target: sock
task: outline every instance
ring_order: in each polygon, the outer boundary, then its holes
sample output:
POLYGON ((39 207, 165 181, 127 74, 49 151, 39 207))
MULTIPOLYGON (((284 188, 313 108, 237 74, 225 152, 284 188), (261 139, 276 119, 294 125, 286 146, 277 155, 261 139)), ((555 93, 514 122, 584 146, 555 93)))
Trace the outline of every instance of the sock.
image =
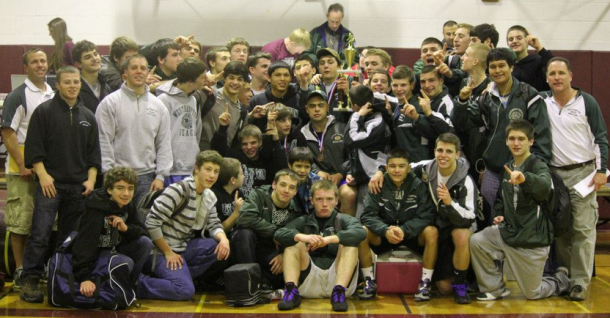
POLYGON ((432 281, 432 277, 433 275, 434 269, 430 269, 422 268, 422 281, 425 281, 427 279, 430 281, 432 281))
POLYGON ((297 288, 296 284, 293 282, 287 282, 285 285, 285 289, 287 290, 293 288, 297 288))
POLYGON ((367 277, 371 277, 369 278, 374 279, 373 267, 371 266, 372 267, 362 268, 361 268, 363 276, 366 278, 367 277))
POLYGON ((459 270, 455 269, 454 272, 454 273, 456 276, 455 280, 455 284, 467 284, 467 278, 468 270, 459 270))

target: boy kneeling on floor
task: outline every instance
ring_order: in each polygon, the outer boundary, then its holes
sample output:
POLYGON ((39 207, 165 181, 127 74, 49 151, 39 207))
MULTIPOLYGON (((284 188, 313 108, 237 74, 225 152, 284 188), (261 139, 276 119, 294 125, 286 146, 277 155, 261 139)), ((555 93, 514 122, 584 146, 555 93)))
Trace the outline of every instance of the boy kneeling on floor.
POLYGON ((146 220, 146 226, 150 236, 157 248, 147 259, 144 269, 145 275, 140 276, 137 294, 139 298, 173 300, 188 300, 192 298, 195 292, 193 280, 201 275, 215 262, 228 259, 230 250, 229 243, 217 214, 215 204, 217 200, 211 188, 218 178, 222 157, 215 151, 208 150, 198 154, 196 158, 193 176, 185 179, 188 189, 179 182, 171 185, 156 199, 146 220), (183 200, 187 200, 184 209, 178 210, 183 200), (201 238, 195 238, 194 231, 201 231, 201 238), (209 235, 208 239, 205 235, 206 230, 209 235))

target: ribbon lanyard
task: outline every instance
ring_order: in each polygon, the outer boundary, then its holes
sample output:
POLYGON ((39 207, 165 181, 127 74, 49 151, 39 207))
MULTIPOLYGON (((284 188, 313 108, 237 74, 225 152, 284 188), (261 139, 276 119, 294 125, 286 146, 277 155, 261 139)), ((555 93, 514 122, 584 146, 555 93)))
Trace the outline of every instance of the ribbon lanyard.
MULTIPOLYGON (((322 134, 321 138, 318 138, 318 135, 314 128, 312 129, 318 141, 319 148, 319 152, 322 153, 323 151, 323 143, 325 135, 327 131, 326 128, 322 134)), ((313 128, 313 126, 311 127, 313 128)))
POLYGON ((330 106, 331 102, 331 101, 333 97, 334 92, 336 88, 337 83, 335 80, 332 85, 330 89, 329 93, 327 97, 327 101, 330 106))

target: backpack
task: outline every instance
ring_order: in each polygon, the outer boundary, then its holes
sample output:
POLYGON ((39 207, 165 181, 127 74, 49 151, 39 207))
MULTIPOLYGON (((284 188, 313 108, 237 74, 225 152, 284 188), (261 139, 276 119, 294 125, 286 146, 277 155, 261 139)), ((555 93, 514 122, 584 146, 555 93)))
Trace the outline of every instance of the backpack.
MULTIPOLYGON (((142 220, 145 220, 151 209, 155 201, 166 189, 165 187, 164 189, 154 190, 148 192, 139 202, 137 206, 138 215, 140 216, 142 220)), ((172 218, 173 217, 184 210, 188 203, 188 198, 190 198, 190 193, 191 189, 187 181, 185 179, 177 182, 183 189, 185 195, 183 195, 181 200, 172 214, 172 218)))
MULTIPOLYGON (((547 217, 553 225, 555 237, 559 237, 568 232, 572 227, 573 222, 571 201, 570 196, 569 189, 565 184, 560 176, 550 169, 550 173, 552 180, 552 190, 549 199, 545 202, 540 203, 540 205, 544 210, 547 217)), ((530 160, 524 170, 527 171, 532 171, 533 166, 540 160, 535 157, 531 160, 530 160)))
POLYGON ((48 296, 48 301, 50 305, 56 306, 89 309, 98 309, 121 310, 127 308, 136 302, 136 295, 130 279, 130 271, 129 266, 134 263, 129 257, 117 253, 115 248, 118 240, 118 230, 113 227, 112 236, 112 251, 104 250, 100 254, 92 274, 95 280, 96 289, 92 298, 88 298, 80 293, 80 283, 75 280, 73 273, 71 248, 78 231, 73 231, 63 243, 49 261, 48 296))
POLYGON ((224 281, 225 288, 226 304, 231 307, 237 307, 252 306, 261 303, 267 302, 267 298, 262 298, 262 292, 260 288, 262 281, 262 272, 259 264, 255 263, 249 263, 245 264, 237 264, 232 266, 224 271, 224 281))

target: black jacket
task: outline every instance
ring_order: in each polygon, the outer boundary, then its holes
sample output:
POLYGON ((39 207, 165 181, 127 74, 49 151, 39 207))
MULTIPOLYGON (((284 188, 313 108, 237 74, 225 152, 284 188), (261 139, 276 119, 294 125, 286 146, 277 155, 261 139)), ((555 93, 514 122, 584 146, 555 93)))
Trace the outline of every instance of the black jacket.
POLYGON ((274 141, 270 138, 263 137, 263 144, 259 151, 258 159, 252 160, 246 157, 241 150, 237 150, 229 147, 226 142, 227 138, 227 132, 228 126, 220 126, 218 131, 214 135, 211 143, 212 149, 217 151, 224 157, 228 157, 238 159, 242 164, 244 175, 244 185, 239 189, 243 196, 247 197, 253 189, 262 185, 268 185, 272 183, 275 173, 280 170, 288 167, 288 162, 285 154, 278 141, 274 141), (262 149, 266 147, 272 149, 269 151, 262 149))
POLYGON ((79 95, 83 102, 84 106, 90 110, 95 114, 97 107, 102 100, 113 91, 107 83, 104 75, 98 73, 98 79, 100 87, 100 97, 98 98, 91 89, 89 85, 85 81, 81 76, 81 89, 79 95))
MULTIPOLYGON (((305 124, 309 121, 309 117, 305 109, 306 99, 305 101, 308 91, 301 91, 297 85, 290 84, 285 95, 278 98, 271 93, 271 85, 268 85, 264 93, 253 96, 250 102, 249 111, 253 110, 255 106, 259 106, 267 104, 271 102, 283 104, 296 110, 296 111, 293 115, 293 123, 297 125, 305 124), (294 115, 298 115, 299 122, 296 121, 297 116, 294 115)), ((259 119, 254 119, 252 123, 256 124, 263 132, 266 125, 266 117, 259 119)))
POLYGON ((308 146, 314 157, 314 164, 319 170, 331 174, 340 173, 346 175, 342 168, 347 158, 346 150, 344 147, 344 142, 345 124, 336 121, 332 115, 329 115, 322 143, 323 157, 320 161, 320 150, 318 140, 314 131, 313 126, 309 123, 301 128, 301 134, 305 137, 308 146))
POLYGON ((79 98, 76 105, 71 108, 57 93, 54 98, 39 105, 33 113, 31 118, 25 143, 25 163, 27 168, 33 168, 34 163, 42 162, 46 170, 57 182, 72 184, 81 183, 88 179, 88 170, 93 167, 100 171, 101 167, 101 157, 98 127, 94 114, 88 109, 83 106, 82 102, 79 98))
POLYGON ((128 243, 139 238, 141 236, 147 236, 147 231, 143 223, 138 217, 137 210, 133 201, 121 208, 111 199, 106 189, 99 188, 95 190, 90 194, 85 203, 85 211, 80 219, 78 234, 72 246, 73 262, 73 272, 75 277, 78 282, 82 282, 87 280, 91 280, 91 275, 96 265, 100 250, 111 248, 111 227, 108 223, 108 216, 113 215, 121 217, 124 221, 128 228, 124 233, 119 232, 119 245, 128 243))
POLYGON ((345 145, 348 149, 349 156, 349 160, 347 168, 347 173, 352 175, 355 179, 357 184, 364 184, 369 181, 371 176, 376 172, 379 166, 384 165, 386 161, 386 157, 385 153, 391 149, 392 129, 389 127, 393 124, 385 122, 383 112, 374 112, 364 117, 355 111, 350 118, 345 134, 345 145))
POLYGON ((553 56, 550 50, 543 49, 536 54, 530 54, 521 60, 515 63, 512 75, 520 81, 530 84, 533 87, 540 92, 549 90, 550 88, 546 80, 546 67, 548 62, 553 56))
POLYGON ((510 121, 516 119, 527 119, 534 127, 534 142, 531 151, 537 155, 539 159, 549 162, 551 157, 551 130, 546 105, 537 91, 528 84, 520 82, 513 77, 513 84, 505 107, 498 96, 497 89, 482 95, 475 101, 459 101, 455 106, 452 117, 453 123, 463 129, 485 126, 489 137, 486 149, 482 156, 486 168, 500 174, 504 170, 503 166, 510 160, 511 155, 506 143, 506 134, 505 129, 510 121))

